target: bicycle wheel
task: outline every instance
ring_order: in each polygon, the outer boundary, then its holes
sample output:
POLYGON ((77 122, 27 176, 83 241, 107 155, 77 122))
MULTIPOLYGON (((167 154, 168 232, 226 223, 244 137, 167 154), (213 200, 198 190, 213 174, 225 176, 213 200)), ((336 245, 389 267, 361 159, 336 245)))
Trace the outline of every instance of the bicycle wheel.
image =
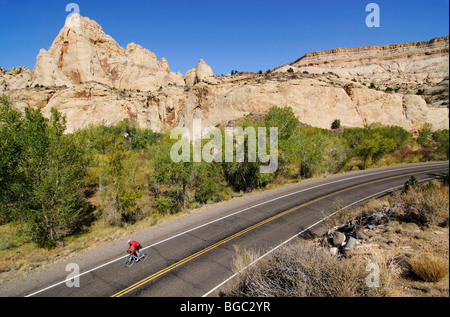
POLYGON ((125 263, 125 267, 129 268, 134 265, 135 261, 135 258, 131 255, 130 255, 126 258, 125 263))
POLYGON ((149 254, 147 250, 141 250, 140 253, 140 260, 144 261, 148 258, 149 254))

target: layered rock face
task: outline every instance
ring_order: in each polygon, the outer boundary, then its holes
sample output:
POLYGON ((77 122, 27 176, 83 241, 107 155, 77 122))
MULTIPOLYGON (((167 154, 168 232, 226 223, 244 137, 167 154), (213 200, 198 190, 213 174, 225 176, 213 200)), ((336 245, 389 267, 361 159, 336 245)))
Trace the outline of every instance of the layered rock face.
POLYGON ((295 114, 303 124, 329 129, 334 119, 340 119, 343 127, 363 127, 378 122, 384 125, 398 125, 412 132, 417 131, 426 123, 431 123, 434 130, 448 128, 449 120, 449 111, 447 106, 434 106, 428 105, 422 96, 409 94, 389 93, 367 88, 363 86, 346 86, 345 82, 331 84, 326 81, 336 80, 329 76, 323 76, 317 77, 308 75, 293 79, 278 75, 274 75, 270 80, 262 79, 259 83, 257 77, 252 80, 247 79, 240 82, 229 82, 214 86, 204 84, 196 85, 187 99, 179 117, 179 125, 189 125, 193 119, 202 119, 202 123, 209 126, 226 123, 251 114, 265 114, 273 105, 284 106, 291 106, 295 114))
MULTIPOLYGON (((348 79, 355 82, 368 83, 378 88, 405 93, 416 93, 421 89, 423 95, 424 89, 428 89, 448 80, 449 72, 449 36, 435 38, 429 41, 405 43, 381 46, 371 46, 351 48, 338 48, 326 51, 308 53, 292 63, 275 68, 277 72, 283 72, 291 68, 295 72, 318 74, 331 73, 339 77, 348 79)), ((442 103, 449 100, 447 96, 446 100, 442 99, 442 103)))
POLYGON ((132 42, 123 49, 93 21, 87 18, 74 14, 67 21, 48 51, 42 49, 38 54, 35 67, 32 73, 27 68, 17 68, 7 71, 0 67, 0 93, 7 93, 13 97, 18 108, 39 107, 45 115, 49 115, 52 106, 66 115, 68 132, 94 124, 113 125, 125 118, 135 121, 142 127, 159 131, 164 128, 175 126, 190 126, 193 119, 201 119, 203 127, 221 125, 251 114, 265 114, 274 104, 281 107, 290 106, 303 124, 329 129, 334 119, 339 119, 344 127, 362 127, 378 121, 386 125, 399 125, 410 131, 417 131, 426 123, 431 123, 434 130, 449 127, 448 93, 448 65, 449 37, 437 38, 431 41, 333 50, 307 54, 293 63, 281 66, 267 74, 241 73, 236 75, 215 76, 210 66, 200 59, 198 66, 187 71, 184 77, 179 73, 172 73, 165 57, 158 60, 155 54, 132 42))
POLYGON ((303 71, 308 71, 314 73, 320 73, 332 71, 340 76, 359 79, 368 78, 373 79, 375 83, 385 81, 392 81, 401 79, 405 81, 423 81, 426 79, 439 82, 443 78, 448 76, 449 37, 439 37, 428 41, 397 44, 381 46, 371 46, 351 48, 338 48, 326 51, 308 53, 292 63, 279 67, 278 70, 282 71, 289 67, 303 71))

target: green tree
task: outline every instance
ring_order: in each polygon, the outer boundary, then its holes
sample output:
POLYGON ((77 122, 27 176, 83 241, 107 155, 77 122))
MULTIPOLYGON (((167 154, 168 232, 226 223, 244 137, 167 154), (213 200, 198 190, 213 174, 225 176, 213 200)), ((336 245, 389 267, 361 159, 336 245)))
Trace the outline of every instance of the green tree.
POLYGON ((228 183, 234 191, 242 191, 247 192, 258 187, 262 185, 259 179, 259 164, 253 162, 249 162, 247 157, 244 162, 224 162, 222 167, 224 172, 225 177, 228 183))
POLYGON ((418 144, 422 145, 423 146, 429 146, 431 145, 432 137, 432 125, 428 123, 425 123, 421 129, 420 129, 418 138, 417 139, 418 144))
POLYGON ((366 139, 371 137, 372 131, 366 128, 348 128, 343 131, 342 137, 347 141, 348 146, 352 149, 353 149, 366 139))
POLYGON ((391 151, 395 149, 396 145, 395 141, 389 138, 383 138, 378 132, 375 133, 369 138, 364 139, 361 143, 356 146, 353 152, 362 159, 362 169, 368 168, 369 164, 374 164, 378 162, 386 153, 391 151))
POLYGON ((82 153, 75 143, 71 136, 60 136, 57 140, 53 140, 47 149, 46 162, 40 175, 39 179, 32 187, 31 197, 27 220, 31 236, 39 245, 46 246, 52 246, 62 238, 71 234, 79 228, 83 217, 86 211, 83 201, 83 178, 85 171, 85 164, 82 153))
POLYGON ((370 164, 374 164, 381 160, 385 154, 393 151, 403 146, 410 144, 411 140, 411 134, 403 128, 396 126, 383 126, 379 123, 373 123, 367 128, 349 128, 344 130, 342 136, 347 142, 351 151, 351 156, 360 158, 362 161, 360 167, 364 169, 368 167, 370 164))
POLYGON ((105 154, 101 159, 100 168, 100 176, 102 180, 103 192, 102 194, 104 205, 105 216, 108 223, 112 225, 124 225, 122 224, 136 221, 140 215, 139 200, 143 197, 144 193, 146 178, 145 172, 143 169, 144 162, 139 158, 139 153, 124 149, 123 143, 113 143, 108 148, 105 154))
POLYGON ((174 214, 178 212, 179 208, 179 207, 176 201, 170 196, 162 195, 155 198, 156 208, 160 214, 174 214))
POLYGON ((348 150, 344 140, 332 134, 331 131, 317 128, 298 128, 289 141, 284 149, 289 162, 298 165, 301 177, 306 178, 325 173, 335 173, 342 167, 345 161, 348 150))
POLYGON ((449 157, 449 130, 447 129, 443 129, 441 130, 436 131, 432 134, 432 138, 435 143, 437 148, 437 152, 442 155, 446 158, 448 159, 449 157))
POLYGON ((187 190, 193 175, 192 150, 192 146, 190 143, 190 159, 187 163, 182 160, 179 162, 174 162, 171 158, 170 152, 173 145, 177 140, 171 140, 168 133, 162 140, 155 157, 153 161, 154 171, 154 176, 158 184, 174 185, 183 207, 187 207, 187 190))
POLYGON ((299 124, 299 120, 295 115, 291 107, 286 107, 282 108, 277 106, 273 106, 265 116, 262 121, 261 124, 267 128, 274 127, 278 127, 278 138, 280 141, 287 140, 292 135, 299 124))
POLYGON ((154 143, 158 138, 158 134, 150 130, 144 129, 140 129, 136 123, 126 118, 120 122, 116 125, 110 128, 114 133, 116 137, 121 139, 125 147, 132 149, 142 149, 154 143))
POLYGON ((23 117, 21 113, 13 107, 11 100, 8 96, 3 95, 0 100, 0 223, 11 221, 16 213, 20 208, 23 201, 20 196, 23 191, 24 174, 20 167, 21 162, 23 158, 23 117))
POLYGON ((225 180, 223 176, 222 169, 219 163, 213 162, 209 163, 203 162, 193 163, 193 170, 192 187, 194 191, 195 199, 198 202, 202 203, 206 203, 209 201, 217 201, 221 200, 223 194, 226 190, 226 184, 225 180))
MULTIPOLYGON (((255 122, 249 119, 244 120, 240 122, 238 128, 242 129, 243 135, 239 134, 239 141, 234 142, 231 150, 223 147, 222 152, 224 156, 233 157, 233 161, 228 163, 226 159, 222 160, 222 164, 223 174, 227 182, 234 191, 242 191, 247 192, 253 189, 263 186, 273 180, 280 169, 272 173, 260 173, 260 167, 266 164, 260 161, 259 150, 259 127, 266 128, 266 153, 270 152, 270 128, 275 127, 282 130, 284 139, 281 141, 284 142, 293 131, 290 131, 292 123, 290 116, 292 110, 273 107, 265 117, 259 122, 255 122), (243 152, 243 156, 238 159, 238 149, 242 147, 243 152), (255 132, 251 138, 247 133, 247 128, 255 132), (282 115, 287 112, 288 116, 282 115)), ((225 140, 225 131, 222 131, 222 139, 225 140)), ((234 138, 238 139, 237 134, 234 138)), ((294 120, 297 120, 294 115, 294 120)))
POLYGON ((53 108, 50 120, 43 118, 39 109, 25 109, 23 143, 24 148, 21 166, 25 176, 22 197, 26 204, 16 216, 16 220, 26 223, 30 237, 40 246, 51 247, 63 238, 71 234, 79 228, 86 210, 83 198, 83 179, 86 169, 86 163, 81 149, 72 135, 64 135, 65 125, 65 118, 53 108))
POLYGON ((368 128, 370 129, 372 133, 378 132, 383 138, 393 140, 395 143, 395 149, 405 146, 411 143, 412 137, 411 133, 408 132, 408 131, 401 127, 397 126, 372 126, 372 125, 368 128))

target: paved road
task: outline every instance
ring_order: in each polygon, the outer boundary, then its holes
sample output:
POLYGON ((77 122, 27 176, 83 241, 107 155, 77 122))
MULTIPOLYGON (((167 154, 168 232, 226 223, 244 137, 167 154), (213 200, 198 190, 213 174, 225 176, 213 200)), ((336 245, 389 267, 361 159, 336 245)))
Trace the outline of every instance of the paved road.
POLYGON ((335 211, 330 206, 334 205, 338 199, 343 206, 356 204, 375 196, 379 196, 402 186, 413 174, 420 180, 437 177, 449 171, 449 162, 405 165, 336 175, 326 178, 311 180, 251 195, 212 207, 205 211, 194 213, 165 225, 151 228, 137 237, 150 253, 148 261, 138 263, 128 269, 124 267, 124 252, 127 246, 125 241, 118 241, 108 246, 69 261, 79 265, 81 275, 75 275, 76 271, 64 264, 52 269, 51 273, 41 273, 8 288, 6 296, 102 296, 153 296, 200 297, 208 294, 224 281, 233 275, 232 264, 236 246, 256 251, 260 254, 264 254, 300 233, 304 235, 318 233, 321 221, 335 211), (68 287, 65 281, 69 273, 76 277, 75 282, 79 281, 79 287, 68 287))

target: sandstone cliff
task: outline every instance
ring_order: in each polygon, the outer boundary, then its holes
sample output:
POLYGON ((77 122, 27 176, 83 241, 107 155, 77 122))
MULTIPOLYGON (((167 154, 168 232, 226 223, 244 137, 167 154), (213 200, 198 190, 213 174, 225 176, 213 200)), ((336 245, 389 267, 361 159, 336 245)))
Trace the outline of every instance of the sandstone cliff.
POLYGON ((190 125, 193 119, 202 119, 203 126, 223 124, 250 114, 263 114, 273 106, 291 106, 302 123, 329 129, 334 119, 339 118, 343 126, 353 127, 366 125, 376 122, 401 126, 411 131, 419 130, 425 122, 431 123, 434 129, 447 128, 449 123, 448 111, 448 65, 449 37, 437 38, 430 41, 346 49, 342 48, 321 52, 309 53, 292 63, 278 67, 272 72, 263 74, 243 73, 231 76, 215 76, 210 66, 200 59, 197 67, 187 71, 184 77, 179 73, 171 72, 168 61, 164 58, 158 59, 153 53, 139 45, 132 43, 123 49, 93 20, 73 14, 61 30, 48 51, 43 49, 39 52, 33 72, 25 68, 17 68, 7 71, 0 67, 0 92, 12 95, 18 108, 39 107, 46 116, 53 106, 67 116, 68 132, 93 124, 113 125, 126 117, 138 122, 140 126, 157 130, 176 125, 190 125))
POLYGON ((425 83, 437 84, 449 75, 449 57, 449 37, 440 37, 428 41, 397 44, 381 46, 371 46, 351 48, 338 48, 326 51, 308 53, 290 64, 279 67, 275 70, 283 72, 290 68, 296 72, 323 73, 331 72, 339 76, 361 82, 370 82, 378 86, 396 88, 402 84, 415 85, 425 83))
POLYGON ((67 20, 65 25, 58 34, 48 52, 43 50, 39 53, 33 75, 33 84, 41 84, 45 86, 60 86, 65 85, 70 86, 92 81, 104 84, 119 89, 156 89, 163 85, 172 84, 184 86, 184 80, 181 74, 171 73, 166 58, 158 60, 155 54, 134 43, 129 43, 125 49, 119 46, 112 37, 104 33, 101 27, 91 19, 74 14, 67 20))
POLYGON ((185 75, 185 82, 188 87, 190 87, 198 83, 203 81, 208 82, 208 80, 212 83, 213 83, 217 82, 212 78, 214 74, 211 67, 208 65, 206 63, 203 59, 200 59, 197 67, 193 69, 188 70, 185 75))

